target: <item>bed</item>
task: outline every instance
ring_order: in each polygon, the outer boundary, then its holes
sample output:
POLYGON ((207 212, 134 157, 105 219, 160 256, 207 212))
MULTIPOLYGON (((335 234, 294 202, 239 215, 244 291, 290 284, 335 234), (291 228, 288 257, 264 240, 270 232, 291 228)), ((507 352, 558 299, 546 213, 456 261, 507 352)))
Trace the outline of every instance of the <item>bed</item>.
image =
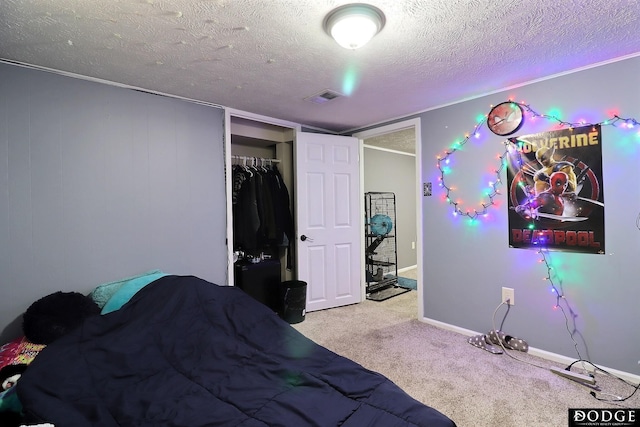
POLYGON ((58 426, 244 426, 336 426, 353 427, 376 426, 455 426, 454 422, 438 411, 413 399, 390 380, 307 339, 271 310, 236 287, 219 286, 193 276, 166 275, 144 286, 120 308, 104 315, 90 317, 78 328, 47 346, 38 355, 17 383, 17 391, 27 422, 32 424, 48 422, 58 426))

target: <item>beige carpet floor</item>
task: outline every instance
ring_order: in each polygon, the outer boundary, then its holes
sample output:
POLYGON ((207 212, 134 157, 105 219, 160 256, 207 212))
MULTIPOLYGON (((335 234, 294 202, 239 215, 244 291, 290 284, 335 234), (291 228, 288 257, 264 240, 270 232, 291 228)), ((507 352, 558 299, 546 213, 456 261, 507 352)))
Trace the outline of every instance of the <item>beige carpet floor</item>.
MULTIPOLYGON (((552 366, 564 368, 556 363, 521 352, 513 351, 508 352, 523 361, 515 360, 506 354, 496 355, 470 345, 466 336, 432 326, 417 320, 417 291, 412 291, 381 302, 369 301, 338 308, 308 313, 304 321, 293 326, 307 337, 337 353, 354 360, 369 369, 379 372, 388 377, 416 399, 441 411, 455 421, 459 427, 508 426, 530 426, 559 427, 568 426, 568 408, 640 408, 640 392, 623 403, 601 402, 590 396, 591 388, 559 376, 549 371, 552 366)), ((606 393, 628 397, 633 388, 606 374, 596 373, 597 397, 610 398, 606 393)))

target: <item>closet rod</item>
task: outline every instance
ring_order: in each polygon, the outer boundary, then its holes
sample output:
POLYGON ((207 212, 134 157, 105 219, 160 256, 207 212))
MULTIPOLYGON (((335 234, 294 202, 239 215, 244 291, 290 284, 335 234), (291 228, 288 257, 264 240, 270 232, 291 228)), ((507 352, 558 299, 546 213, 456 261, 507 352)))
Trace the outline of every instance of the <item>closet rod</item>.
POLYGON ((269 159, 257 157, 248 156, 232 155, 232 159, 242 160, 245 161, 249 160, 254 161, 263 161, 275 163, 280 163, 280 159, 269 159))

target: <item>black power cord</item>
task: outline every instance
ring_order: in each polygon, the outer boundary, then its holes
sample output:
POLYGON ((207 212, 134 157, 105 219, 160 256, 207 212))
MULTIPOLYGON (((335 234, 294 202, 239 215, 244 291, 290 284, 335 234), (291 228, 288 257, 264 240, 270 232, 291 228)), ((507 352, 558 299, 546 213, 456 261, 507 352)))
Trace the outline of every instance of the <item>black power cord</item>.
POLYGON ((571 363, 565 370, 570 370, 573 365, 577 363, 586 363, 594 367, 596 371, 600 371, 607 375, 620 381, 626 385, 633 387, 633 391, 629 396, 625 397, 618 396, 610 393, 600 393, 607 395, 615 397, 613 398, 606 398, 598 396, 595 391, 591 391, 590 395, 599 401, 608 402, 622 402, 627 400, 634 396, 640 387, 640 384, 634 384, 624 379, 614 375, 587 360, 580 359, 571 363))

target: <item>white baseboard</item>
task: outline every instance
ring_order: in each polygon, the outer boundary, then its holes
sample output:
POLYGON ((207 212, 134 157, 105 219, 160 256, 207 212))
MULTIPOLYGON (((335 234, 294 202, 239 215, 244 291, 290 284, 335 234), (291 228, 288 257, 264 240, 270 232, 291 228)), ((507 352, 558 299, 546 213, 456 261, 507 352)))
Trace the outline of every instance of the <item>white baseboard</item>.
MULTIPOLYGON (((550 352, 530 346, 528 352, 529 354, 548 360, 568 366, 577 359, 550 352)), ((419 320, 436 327, 458 333, 467 336, 473 336, 481 334, 485 332, 479 332, 460 327, 425 317, 419 320)), ((619 370, 598 365, 599 368, 605 370, 613 375, 636 384, 640 383, 640 375, 638 375, 619 370)), ((575 365, 592 372, 596 370, 592 366, 586 363, 583 365, 578 363, 575 365)))
POLYGON ((398 269, 397 272, 398 274, 405 271, 411 270, 417 268, 417 265, 413 265, 413 266, 406 267, 398 269))

